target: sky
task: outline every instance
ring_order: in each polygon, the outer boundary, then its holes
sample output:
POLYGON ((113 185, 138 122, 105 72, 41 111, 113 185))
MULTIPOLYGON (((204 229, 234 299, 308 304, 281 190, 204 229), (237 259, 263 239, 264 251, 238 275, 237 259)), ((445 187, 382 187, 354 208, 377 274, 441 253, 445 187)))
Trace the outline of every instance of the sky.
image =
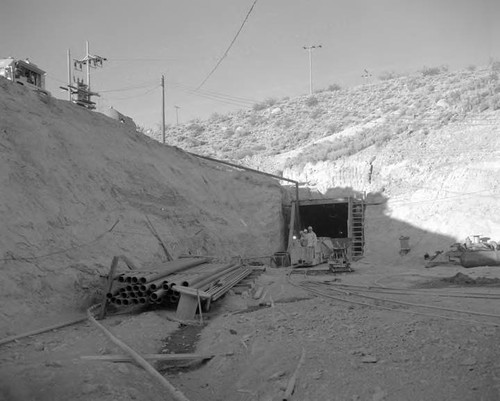
MULTIPOLYGON (((108 58, 101 69, 91 69, 91 89, 101 94, 97 100, 100 108, 112 107, 129 116, 141 127, 159 129, 162 119, 162 100, 161 77, 165 76, 165 123, 173 125, 242 109, 251 109, 253 105, 270 98, 294 97, 309 93, 310 77, 309 52, 304 47, 322 45, 312 51, 312 79, 314 91, 334 84, 349 87, 375 81, 382 72, 414 73, 422 68, 447 65, 452 71, 472 65, 481 66, 500 56, 500 0, 164 0, 0 0, 0 58, 29 59, 47 72, 46 87, 57 98, 66 99, 68 95, 58 87, 67 84, 67 51, 76 59, 84 58, 88 40, 91 54, 108 58), (365 68, 372 77, 363 77, 365 68)), ((75 72, 76 77, 85 78, 85 74, 75 72)))

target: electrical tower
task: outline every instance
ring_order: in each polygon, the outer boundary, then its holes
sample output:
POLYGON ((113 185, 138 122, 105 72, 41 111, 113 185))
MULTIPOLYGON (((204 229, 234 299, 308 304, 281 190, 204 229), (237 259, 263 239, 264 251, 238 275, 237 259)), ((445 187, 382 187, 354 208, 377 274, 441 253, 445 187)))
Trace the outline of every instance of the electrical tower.
POLYGON ((312 46, 303 46, 303 49, 308 51, 309 55, 309 94, 312 95, 313 93, 313 75, 312 70, 313 72, 312 63, 312 52, 313 50, 318 48, 322 48, 322 45, 314 45, 312 46))
POLYGON ((84 58, 71 60, 70 50, 68 50, 68 86, 60 88, 68 91, 68 100, 83 107, 93 110, 95 107, 95 102, 91 101, 93 96, 99 96, 99 93, 91 91, 90 80, 90 74, 91 68, 103 68, 103 62, 108 60, 106 58, 99 56, 90 54, 89 47, 89 43, 87 40, 86 45, 86 55, 84 58), (86 81, 82 78, 75 77, 72 73, 72 66, 75 71, 83 72, 85 65, 86 72, 86 81))

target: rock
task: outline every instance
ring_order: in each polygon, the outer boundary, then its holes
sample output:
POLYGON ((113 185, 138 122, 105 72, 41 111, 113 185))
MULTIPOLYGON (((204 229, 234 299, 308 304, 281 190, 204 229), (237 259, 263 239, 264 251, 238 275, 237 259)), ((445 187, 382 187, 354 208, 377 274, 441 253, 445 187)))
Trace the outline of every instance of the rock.
POLYGON ((99 385, 91 383, 87 383, 83 385, 81 391, 84 394, 89 394, 95 392, 99 389, 99 385))
POLYGON ((287 373, 284 369, 283 371, 279 371, 271 375, 268 379, 269 380, 275 380, 280 378, 284 376, 287 373))
POLYGON ((372 397, 372 401, 380 401, 384 400, 387 395, 387 393, 381 388, 377 386, 375 389, 375 391, 372 397))
POLYGON ((120 372, 123 374, 128 374, 130 371, 128 367, 126 366, 127 365, 122 363, 122 364, 119 365, 118 370, 120 372))
POLYGON ((41 342, 36 342, 33 344, 35 351, 43 351, 45 349, 45 345, 41 342))
POLYGON ((137 390, 134 388, 129 388, 127 392, 128 392, 129 397, 134 400, 139 398, 141 395, 141 393, 137 390))
POLYGON ((311 377, 315 380, 320 380, 323 375, 323 370, 319 369, 321 370, 318 370, 311 375, 311 377))
POLYGON ((275 108, 271 110, 271 114, 276 115, 274 114, 278 114, 282 111, 281 108, 277 107, 278 108, 275 108))
POLYGON ((375 357, 371 355, 366 355, 360 360, 364 363, 377 363, 378 361, 379 360, 375 357))
POLYGON ((460 363, 461 366, 471 366, 476 364, 477 362, 476 358, 472 357, 468 357, 468 358, 463 359, 460 363))
POLYGON ((50 367, 59 368, 63 367, 63 364, 58 361, 47 361, 46 363, 45 361, 45 366, 50 367))
POLYGON ((237 331, 233 329, 229 329, 230 334, 235 335, 237 335, 237 331))

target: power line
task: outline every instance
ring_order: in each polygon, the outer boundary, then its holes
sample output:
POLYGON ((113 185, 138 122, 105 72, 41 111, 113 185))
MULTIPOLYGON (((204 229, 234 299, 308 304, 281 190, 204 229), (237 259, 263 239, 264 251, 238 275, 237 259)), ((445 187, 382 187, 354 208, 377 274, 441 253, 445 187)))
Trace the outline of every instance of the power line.
POLYGON ((236 104, 244 106, 249 106, 254 105, 256 101, 251 99, 234 96, 218 92, 213 91, 209 91, 197 90, 188 86, 177 83, 173 83, 172 86, 180 90, 193 95, 208 98, 215 100, 219 100, 236 104))
POLYGON ((116 89, 106 90, 101 90, 100 93, 119 92, 133 90, 137 89, 141 89, 149 87, 151 87, 152 84, 156 82, 156 79, 155 81, 149 80, 151 81, 145 82, 137 86, 133 86, 116 89))
POLYGON ((194 89, 190 89, 189 87, 184 87, 183 85, 175 84, 171 84, 171 86, 185 93, 196 96, 223 103, 237 106, 246 108, 250 108, 254 102, 247 101, 243 101, 232 97, 228 95, 198 91, 194 89))
POLYGON ((112 98, 112 101, 126 100, 131 99, 142 97, 152 92, 161 86, 162 85, 155 85, 155 86, 143 93, 131 96, 119 98, 112 98))
POLYGON ((216 70, 227 55, 229 51, 235 42, 237 38, 242 30, 252 11, 258 0, 254 0, 254 1, 248 12, 239 29, 233 39, 224 53, 215 66, 210 72, 207 76, 197 88, 198 89, 200 89, 216 70))

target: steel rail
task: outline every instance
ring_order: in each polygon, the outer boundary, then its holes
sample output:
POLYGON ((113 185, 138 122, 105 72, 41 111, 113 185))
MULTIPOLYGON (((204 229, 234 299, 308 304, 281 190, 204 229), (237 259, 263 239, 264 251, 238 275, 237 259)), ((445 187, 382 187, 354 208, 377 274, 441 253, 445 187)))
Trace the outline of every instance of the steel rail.
POLYGON ((344 288, 347 290, 352 290, 366 292, 383 293, 390 294, 413 295, 420 295, 444 297, 469 298, 488 299, 500 299, 500 293, 498 294, 465 293, 456 293, 434 292, 427 291, 424 289, 420 290, 416 289, 411 289, 384 287, 375 287, 361 286, 346 284, 337 284, 333 283, 331 284, 327 284, 333 287, 339 287, 344 288))
POLYGON ((354 295, 359 297, 373 300, 393 303, 408 306, 441 310, 450 312, 467 314, 472 315, 479 316, 492 317, 500 319, 500 315, 481 312, 476 312, 444 307, 437 306, 424 304, 414 303, 379 297, 372 296, 361 294, 355 291, 349 291, 332 288, 330 285, 327 289, 332 291, 346 295, 354 295))
POLYGON ((370 303, 360 301, 350 300, 337 296, 312 288, 307 288, 306 286, 293 282, 290 278, 290 274, 288 274, 287 277, 289 283, 294 286, 302 289, 311 293, 324 297, 347 303, 374 308, 376 308, 390 311, 395 312, 405 313, 430 317, 443 319, 459 321, 469 323, 488 325, 498 327, 500 324, 495 323, 491 322, 483 322, 470 319, 459 318, 446 315, 440 315, 429 313, 415 311, 411 310, 407 310, 397 309, 385 306, 372 304, 370 303))

